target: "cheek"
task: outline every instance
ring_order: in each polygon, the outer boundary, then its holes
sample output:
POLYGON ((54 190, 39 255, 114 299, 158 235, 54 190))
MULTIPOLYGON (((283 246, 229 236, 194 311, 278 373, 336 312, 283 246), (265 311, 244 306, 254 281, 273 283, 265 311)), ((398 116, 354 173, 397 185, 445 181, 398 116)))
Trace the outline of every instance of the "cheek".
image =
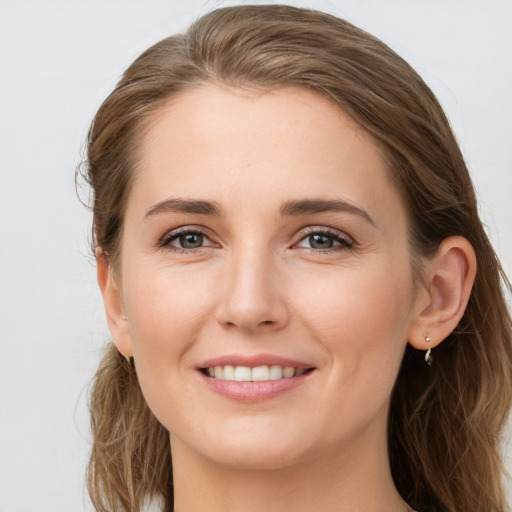
POLYGON ((323 279, 317 277, 307 293, 296 293, 292 295, 302 298, 295 308, 303 312, 301 319, 313 334, 317 342, 324 347, 333 368, 341 380, 346 383, 356 380, 361 387, 365 389, 380 381, 387 388, 392 387, 406 346, 412 305, 412 295, 410 283, 405 272, 399 273, 377 271, 372 271, 372 267, 365 267, 364 272, 345 269, 338 274, 327 276, 323 279))
POLYGON ((407 342, 408 308, 410 297, 406 283, 397 283, 380 275, 378 280, 370 272, 364 275, 359 274, 350 276, 346 273, 340 278, 327 280, 308 294, 302 294, 303 300, 299 308, 308 314, 302 316, 308 331, 312 333, 317 344, 321 345, 324 352, 328 377, 323 390, 325 400, 316 402, 316 415, 320 418, 329 418, 329 427, 325 433, 325 443, 335 442, 343 431, 348 435, 362 429, 378 416, 385 422, 389 401, 407 342))
POLYGON ((180 397, 187 396, 185 373, 191 369, 186 356, 200 335, 200 331, 211 314, 212 299, 209 295, 209 289, 199 275, 162 266, 150 269, 127 265, 123 285, 123 293, 127 315, 129 319, 130 333, 139 382, 144 396, 150 408, 160 422, 168 428, 182 418, 193 414, 191 402, 184 402, 180 397))
POLYGON ((211 316, 212 303, 211 290, 214 288, 206 284, 201 272, 192 273, 163 266, 140 272, 135 266, 127 266, 126 277, 123 286, 125 306, 130 322, 130 330, 135 358, 142 362, 146 360, 157 366, 178 364, 182 355, 196 338, 207 317, 211 316))
POLYGON ((359 345, 362 340, 370 341, 377 331, 381 331, 380 337, 383 342, 387 338, 394 338, 405 330, 410 312, 412 301, 410 281, 407 274, 402 271, 398 272, 389 267, 373 269, 369 265, 362 269, 341 269, 337 272, 311 275, 310 284, 304 278, 301 284, 302 290, 293 292, 290 296, 299 298, 300 302, 296 309, 311 313, 306 316, 316 323, 318 329, 328 335, 329 338, 340 336, 348 343, 352 340, 359 345))

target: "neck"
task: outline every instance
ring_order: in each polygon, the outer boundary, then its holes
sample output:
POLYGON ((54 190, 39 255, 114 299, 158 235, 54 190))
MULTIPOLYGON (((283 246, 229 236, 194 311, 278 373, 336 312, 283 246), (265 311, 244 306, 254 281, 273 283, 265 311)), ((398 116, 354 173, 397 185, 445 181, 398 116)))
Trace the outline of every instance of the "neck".
POLYGON ((369 443, 367 436, 364 443, 353 443, 344 450, 331 450, 314 458, 305 458, 292 465, 276 469, 230 467, 213 462, 190 450, 176 438, 171 440, 174 474, 175 512, 234 512, 283 512, 292 510, 296 512, 361 512, 370 510, 374 512, 406 512, 410 510, 398 494, 391 477, 384 434, 381 439, 374 438, 369 443))

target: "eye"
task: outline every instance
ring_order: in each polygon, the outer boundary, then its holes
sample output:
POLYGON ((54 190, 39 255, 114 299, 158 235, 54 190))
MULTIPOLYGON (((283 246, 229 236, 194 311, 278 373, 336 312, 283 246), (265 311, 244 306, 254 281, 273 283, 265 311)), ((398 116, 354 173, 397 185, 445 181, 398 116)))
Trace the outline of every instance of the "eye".
POLYGON ((180 251, 189 251, 203 248, 204 247, 210 247, 215 245, 202 231, 194 229, 185 229, 176 230, 168 234, 161 240, 160 245, 163 247, 180 251))
POLYGON ((321 251, 338 250, 350 248, 353 246, 353 242, 351 238, 346 235, 336 231, 324 230, 317 230, 309 233, 301 239, 297 246, 300 247, 321 251))
POLYGON ((170 241, 171 245, 186 249, 193 249, 201 247, 203 244, 204 236, 200 233, 191 232, 183 234, 176 237, 174 240, 170 241))

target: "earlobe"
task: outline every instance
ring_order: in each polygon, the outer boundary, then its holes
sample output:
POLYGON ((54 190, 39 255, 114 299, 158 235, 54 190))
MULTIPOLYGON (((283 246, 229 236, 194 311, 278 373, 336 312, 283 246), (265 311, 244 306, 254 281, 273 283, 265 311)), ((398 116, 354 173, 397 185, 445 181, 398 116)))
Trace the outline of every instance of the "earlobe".
POLYGON ((442 242, 436 255, 426 264, 424 288, 418 292, 415 317, 409 336, 409 343, 417 349, 426 350, 434 347, 444 340, 456 327, 463 315, 469 300, 476 273, 476 256, 473 248, 467 239, 459 236, 451 236, 442 242))
POLYGON ((132 357, 133 353, 132 351, 131 340, 123 305, 121 291, 117 283, 113 274, 113 270, 108 257, 99 246, 96 250, 97 272, 97 279, 102 294, 109 330, 115 344, 120 353, 126 357, 132 357))

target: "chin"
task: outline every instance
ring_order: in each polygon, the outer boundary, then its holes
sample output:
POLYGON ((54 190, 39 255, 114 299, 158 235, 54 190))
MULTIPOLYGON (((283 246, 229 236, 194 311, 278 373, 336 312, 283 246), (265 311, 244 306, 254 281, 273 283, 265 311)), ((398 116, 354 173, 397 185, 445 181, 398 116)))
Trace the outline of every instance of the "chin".
POLYGON ((250 445, 246 443, 242 445, 230 446, 222 450, 215 449, 210 455, 210 460, 219 465, 233 469, 249 471, 270 471, 283 469, 292 466, 304 457, 303 450, 297 448, 293 449, 288 444, 285 446, 275 441, 272 445, 263 446, 254 443, 250 445))
POLYGON ((229 425, 219 429, 214 429, 210 423, 208 432, 202 432, 195 440, 190 436, 181 439, 181 444, 214 463, 223 466, 240 470, 276 470, 288 467, 305 458, 312 447, 305 443, 306 436, 299 432, 291 432, 282 428, 275 424, 266 428, 262 426, 248 426, 239 421, 236 425, 229 425))

